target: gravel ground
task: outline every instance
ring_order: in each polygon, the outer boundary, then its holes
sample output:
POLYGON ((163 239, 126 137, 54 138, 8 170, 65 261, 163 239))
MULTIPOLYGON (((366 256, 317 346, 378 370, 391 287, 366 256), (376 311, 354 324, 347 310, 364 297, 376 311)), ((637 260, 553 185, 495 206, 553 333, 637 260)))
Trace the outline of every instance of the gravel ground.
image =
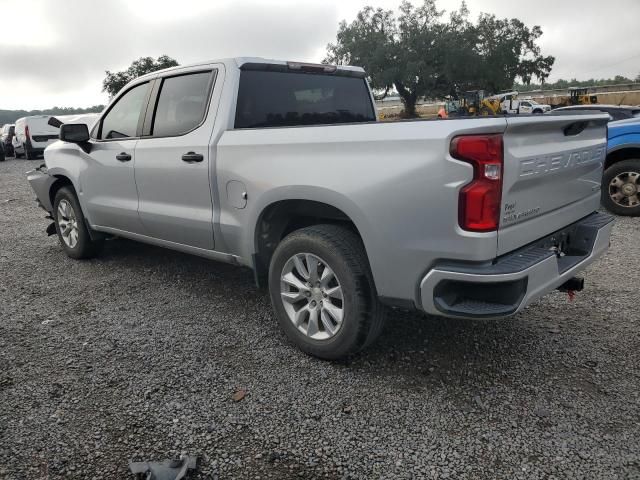
POLYGON ((640 219, 618 218, 609 255, 588 270, 586 290, 569 303, 566 295, 556 291, 511 320, 479 322, 436 319, 412 313, 392 313, 380 342, 348 363, 329 363, 309 358, 287 343, 272 316, 267 293, 255 289, 250 271, 124 240, 110 241, 100 259, 74 262, 63 254, 56 238, 43 233, 48 223, 36 205, 23 173, 40 161, 10 160, 0 166, 0 474, 5 479, 86 478, 128 479, 127 461, 162 459, 184 451, 201 457, 196 478, 492 478, 497 479, 640 478, 640 394, 639 351, 640 219), (239 388, 247 391, 240 402, 231 398, 239 388))

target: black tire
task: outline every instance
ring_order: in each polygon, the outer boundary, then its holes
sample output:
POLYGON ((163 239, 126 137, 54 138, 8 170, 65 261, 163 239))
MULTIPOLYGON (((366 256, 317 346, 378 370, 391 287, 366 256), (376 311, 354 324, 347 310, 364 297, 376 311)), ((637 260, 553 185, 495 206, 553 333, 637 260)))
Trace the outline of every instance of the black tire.
POLYGON ((317 225, 295 231, 282 240, 276 249, 270 262, 269 277, 269 288, 272 304, 281 326, 290 340, 306 353, 322 359, 334 360, 350 356, 373 342, 381 332, 384 322, 384 309, 378 300, 364 247, 360 238, 350 229, 335 225, 317 225), (281 275, 287 261, 298 253, 310 253, 322 259, 333 271, 339 280, 342 288, 344 316, 340 327, 333 337, 323 340, 312 339, 300 331, 290 319, 285 309, 281 294, 281 275))
POLYGON ((23 147, 25 154, 25 155, 26 160, 33 160, 37 158, 37 155, 34 155, 34 154, 27 144, 24 144, 23 147))
MULTIPOLYGON (((602 182, 602 193, 601 202, 606 209, 615 214, 623 216, 640 216, 640 203, 633 206, 626 206, 615 201, 611 195, 616 192, 610 185, 612 181, 619 175, 623 175, 626 173, 636 173, 640 175, 640 159, 627 159, 614 164, 605 170, 602 182)), ((636 180, 636 197, 640 198, 640 180, 636 180)), ((628 203, 628 199, 623 201, 628 203)))
POLYGON ((536 109, 535 111, 534 109, 532 113, 535 114, 543 114, 543 111, 539 109, 536 109))
POLYGON ((5 160, 5 151, 3 145, 0 144, 0 162, 6 161, 5 160))
POLYGON ((97 255, 101 250, 103 246, 103 240, 92 240, 79 203, 74 191, 71 187, 66 186, 59 189, 55 196, 53 216, 55 220, 56 230, 61 245, 66 254, 70 257, 76 259, 82 259, 91 258, 97 255), (59 210, 60 202, 66 200, 71 206, 76 217, 78 235, 77 242, 72 248, 64 241, 60 226, 61 216, 59 210))

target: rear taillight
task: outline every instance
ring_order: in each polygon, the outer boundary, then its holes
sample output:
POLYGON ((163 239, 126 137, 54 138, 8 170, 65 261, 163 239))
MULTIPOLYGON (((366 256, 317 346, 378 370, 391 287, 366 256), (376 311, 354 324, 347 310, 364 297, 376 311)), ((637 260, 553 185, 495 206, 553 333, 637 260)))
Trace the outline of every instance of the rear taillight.
POLYGON ((27 140, 30 140, 29 126, 25 126, 25 135, 27 140))
POLYGON ((497 231, 499 225, 502 187, 503 153, 503 143, 502 134, 495 135, 472 135, 455 137, 452 141, 450 147, 450 153, 453 158, 472 164, 474 171, 474 177, 472 181, 461 189, 459 196, 459 224, 464 230, 479 232, 497 231))

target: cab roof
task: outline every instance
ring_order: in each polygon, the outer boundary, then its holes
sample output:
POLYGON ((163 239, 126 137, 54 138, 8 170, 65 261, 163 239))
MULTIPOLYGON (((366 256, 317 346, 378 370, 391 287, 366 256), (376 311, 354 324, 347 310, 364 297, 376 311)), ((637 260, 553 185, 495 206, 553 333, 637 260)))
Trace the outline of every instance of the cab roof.
POLYGON ((209 65, 213 63, 222 63, 228 66, 232 66, 240 69, 244 66, 251 65, 278 66, 282 68, 288 68, 293 71, 308 68, 323 69, 325 73, 331 73, 328 69, 345 73, 349 73, 360 76, 364 76, 365 72, 363 68, 355 66, 318 64, 314 63, 286 61, 282 60, 268 59, 260 57, 233 57, 221 59, 212 60, 185 65, 181 65, 148 73, 139 77, 138 80, 169 72, 176 71, 187 68, 209 65))

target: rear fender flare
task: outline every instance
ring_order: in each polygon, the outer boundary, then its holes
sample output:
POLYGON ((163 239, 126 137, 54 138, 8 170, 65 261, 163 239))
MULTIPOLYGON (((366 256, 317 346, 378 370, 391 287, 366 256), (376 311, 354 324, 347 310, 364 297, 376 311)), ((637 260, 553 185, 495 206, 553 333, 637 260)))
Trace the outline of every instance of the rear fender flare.
POLYGON ((283 186, 275 188, 264 193, 254 202, 247 218, 249 223, 243 228, 242 243, 243 247, 241 256, 247 259, 251 259, 257 253, 256 230, 263 213, 270 205, 282 201, 290 200, 313 201, 329 205, 343 212, 353 223, 359 232, 363 242, 375 281, 377 280, 375 263, 376 253, 379 249, 373 227, 362 210, 351 200, 344 195, 336 191, 320 187, 314 187, 306 185, 298 186, 283 186))

